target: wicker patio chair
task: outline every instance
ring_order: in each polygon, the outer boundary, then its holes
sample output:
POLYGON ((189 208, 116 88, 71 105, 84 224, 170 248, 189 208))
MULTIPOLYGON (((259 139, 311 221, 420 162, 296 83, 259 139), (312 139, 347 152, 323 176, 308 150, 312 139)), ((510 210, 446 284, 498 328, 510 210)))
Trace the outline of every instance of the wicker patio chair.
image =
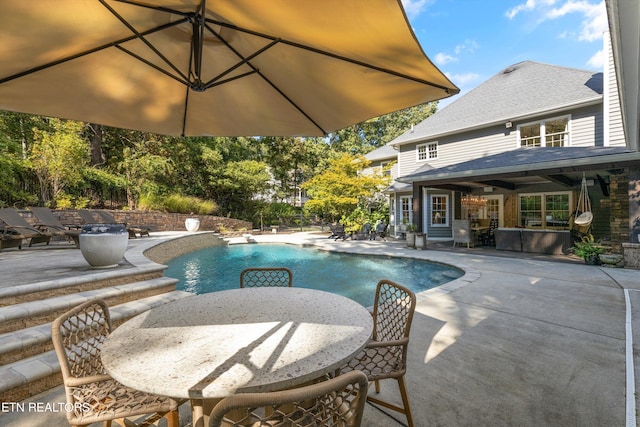
POLYGON ((298 388, 278 392, 237 394, 223 399, 211 411, 208 427, 271 426, 303 427, 310 426, 337 427, 357 427, 361 425, 368 386, 368 381, 365 373, 354 371, 329 380, 298 388))
MULTIPOLYGON (((149 414, 147 421, 154 422, 165 416, 169 427, 179 427, 178 404, 170 398, 152 395, 127 387, 117 382, 106 373, 100 358, 101 345, 109 334, 112 328, 108 307, 103 300, 94 300, 82 304, 70 310, 59 317, 52 323, 52 340, 61 368, 67 403, 73 410, 66 413, 69 423, 73 426, 86 426, 93 423, 103 422, 105 426, 110 426, 113 420, 125 426, 124 418, 132 417, 137 418, 149 414)), ((126 426, 133 423, 128 420, 126 426)))
POLYGON ((285 287, 292 287, 292 274, 291 270, 285 267, 264 267, 260 268, 247 268, 242 271, 240 275, 240 287, 272 287, 276 286, 285 287))
POLYGON ((368 401, 402 413, 406 416, 409 427, 413 427, 413 422, 404 377, 407 367, 407 351, 411 324, 416 304, 415 294, 407 288, 389 280, 381 280, 377 285, 373 312, 374 326, 372 338, 366 346, 364 350, 341 369, 341 373, 357 370, 363 371, 367 376, 369 380, 375 382, 376 393, 380 392, 379 380, 383 379, 392 378, 398 381, 403 406, 399 406, 372 396, 367 397, 368 401))

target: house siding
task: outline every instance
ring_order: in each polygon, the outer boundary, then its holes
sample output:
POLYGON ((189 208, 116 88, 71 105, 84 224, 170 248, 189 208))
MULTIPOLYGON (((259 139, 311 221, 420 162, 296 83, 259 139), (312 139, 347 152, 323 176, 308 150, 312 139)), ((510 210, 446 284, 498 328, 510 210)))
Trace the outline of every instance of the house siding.
POLYGON ((604 144, 610 146, 626 146, 619 94, 615 70, 613 54, 610 43, 611 43, 608 31, 604 36, 605 50, 608 54, 604 72, 604 111, 608 122, 605 127, 609 131, 604 136, 604 144))
POLYGON ((427 164, 434 168, 438 168, 508 151, 518 148, 517 129, 518 125, 565 115, 571 115, 571 146, 603 146, 602 132, 603 126, 601 103, 561 113, 546 114, 533 117, 513 123, 510 129, 501 124, 481 129, 443 137, 435 140, 428 140, 402 145, 400 147, 398 158, 399 162, 398 169, 399 176, 408 175, 423 165, 427 164), (438 141, 438 159, 422 162, 416 161, 416 146, 428 142, 438 141))

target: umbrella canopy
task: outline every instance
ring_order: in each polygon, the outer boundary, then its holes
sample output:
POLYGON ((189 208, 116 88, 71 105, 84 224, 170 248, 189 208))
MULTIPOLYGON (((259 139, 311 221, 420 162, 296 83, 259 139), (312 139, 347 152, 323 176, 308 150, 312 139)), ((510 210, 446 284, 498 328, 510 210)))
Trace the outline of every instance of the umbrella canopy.
POLYGON ((121 0, 0 0, 0 109, 76 120, 169 135, 268 136, 307 136, 322 135, 386 113, 450 96, 460 91, 427 58, 411 30, 399 0, 346 1, 342 0, 121 0))

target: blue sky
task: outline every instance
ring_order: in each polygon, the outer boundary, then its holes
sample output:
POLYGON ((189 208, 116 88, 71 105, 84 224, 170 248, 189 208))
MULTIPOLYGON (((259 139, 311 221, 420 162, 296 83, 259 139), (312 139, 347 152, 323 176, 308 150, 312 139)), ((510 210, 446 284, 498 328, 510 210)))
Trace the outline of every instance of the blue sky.
MULTIPOLYGON (((593 71, 602 71, 604 58, 602 34, 608 27, 604 1, 600 0, 402 0, 406 12, 414 32, 426 54, 461 90, 462 95, 510 65, 527 60, 593 71)), ((440 103, 442 107, 455 97, 440 103)))

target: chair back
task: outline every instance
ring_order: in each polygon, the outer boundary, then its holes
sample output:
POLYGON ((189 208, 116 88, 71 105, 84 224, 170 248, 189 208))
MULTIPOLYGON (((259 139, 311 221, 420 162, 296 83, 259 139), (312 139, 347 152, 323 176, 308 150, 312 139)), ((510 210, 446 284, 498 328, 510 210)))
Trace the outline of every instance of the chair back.
POLYGON ((111 332, 112 326, 107 304, 101 300, 93 300, 80 305, 68 311, 52 322, 52 340, 61 368, 64 384, 68 385, 73 378, 83 378, 104 375, 105 371, 100 358, 100 350, 103 342, 111 332))
POLYGON ((242 271, 240 275, 240 287, 272 287, 276 286, 285 287, 292 287, 292 273, 290 269, 285 267, 267 267, 257 268, 247 268, 242 271))
POLYGON ((210 414, 209 427, 256 426, 287 426, 292 427, 315 426, 338 427, 357 427, 361 425, 368 386, 367 376, 362 371, 353 371, 329 380, 298 388, 278 392, 237 394, 224 399, 215 406, 210 414))
POLYGON ((416 304, 416 298, 414 293, 409 289, 390 280, 385 279, 378 281, 376 292, 373 315, 374 319, 374 324, 373 339, 378 342, 391 342, 395 341, 399 343, 398 352, 402 351, 401 359, 406 362, 406 348, 408 345, 409 335, 416 304))

